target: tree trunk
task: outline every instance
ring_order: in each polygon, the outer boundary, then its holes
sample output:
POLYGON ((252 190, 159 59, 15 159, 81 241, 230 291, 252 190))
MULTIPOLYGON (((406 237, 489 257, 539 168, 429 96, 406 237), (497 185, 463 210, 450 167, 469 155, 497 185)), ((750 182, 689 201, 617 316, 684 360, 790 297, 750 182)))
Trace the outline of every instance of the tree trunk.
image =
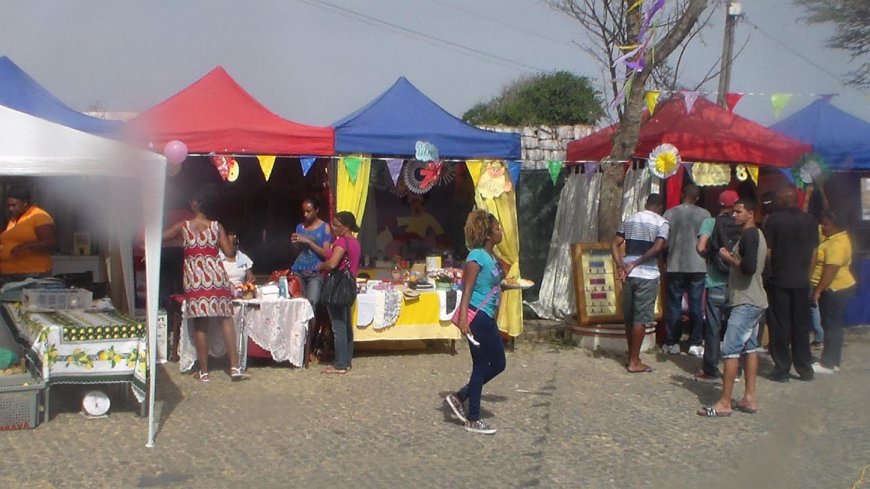
POLYGON ((621 222, 621 206, 622 202, 625 161, 632 160, 639 135, 640 125, 644 102, 644 88, 647 76, 645 73, 638 73, 632 84, 631 91, 626 98, 626 103, 623 117, 618 130, 613 136, 613 147, 610 158, 615 162, 602 164, 603 171, 598 213, 599 229, 599 241, 610 241, 614 236, 621 222))

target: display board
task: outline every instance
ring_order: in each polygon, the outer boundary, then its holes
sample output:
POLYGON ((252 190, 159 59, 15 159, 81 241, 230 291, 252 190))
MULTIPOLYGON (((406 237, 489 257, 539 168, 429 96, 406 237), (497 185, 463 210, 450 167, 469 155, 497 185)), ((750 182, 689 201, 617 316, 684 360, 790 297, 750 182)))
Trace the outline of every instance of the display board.
MULTIPOLYGON (((571 256, 573 269, 574 285, 579 323, 584 325, 598 323, 622 323, 624 320, 622 312, 622 282, 617 279, 615 265, 611 256, 610 243, 573 243, 571 247, 571 256)), ((662 292, 663 288, 660 281, 658 295, 655 307, 655 319, 661 319, 663 312, 662 308, 663 302, 662 292)))

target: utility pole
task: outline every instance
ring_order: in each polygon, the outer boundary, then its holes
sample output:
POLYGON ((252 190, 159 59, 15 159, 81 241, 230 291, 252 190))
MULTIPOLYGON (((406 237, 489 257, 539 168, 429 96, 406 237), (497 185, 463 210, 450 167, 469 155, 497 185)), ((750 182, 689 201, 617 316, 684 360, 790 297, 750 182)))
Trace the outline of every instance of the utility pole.
POLYGON ((734 33, 737 20, 742 14, 742 7, 740 3, 736 1, 729 1, 726 11, 725 29, 722 54, 720 65, 720 71, 717 102, 720 106, 726 107, 726 94, 729 89, 731 74, 731 70, 733 51, 734 33))

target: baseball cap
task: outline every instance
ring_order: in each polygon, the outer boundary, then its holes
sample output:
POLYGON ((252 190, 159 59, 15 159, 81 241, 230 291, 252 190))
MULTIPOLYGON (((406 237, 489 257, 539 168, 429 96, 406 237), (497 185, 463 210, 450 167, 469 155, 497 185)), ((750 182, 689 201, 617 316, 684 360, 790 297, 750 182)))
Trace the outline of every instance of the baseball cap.
POLYGON ((733 190, 728 189, 720 193, 719 200, 720 205, 724 207, 733 207, 739 199, 739 195, 733 190))

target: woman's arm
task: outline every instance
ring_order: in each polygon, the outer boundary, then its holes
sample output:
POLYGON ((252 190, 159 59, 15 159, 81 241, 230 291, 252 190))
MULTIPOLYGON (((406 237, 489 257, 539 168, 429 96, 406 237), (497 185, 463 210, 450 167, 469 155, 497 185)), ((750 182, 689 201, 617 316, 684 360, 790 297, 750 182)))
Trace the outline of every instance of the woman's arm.
POLYGON ((254 281, 254 277, 251 269, 249 267, 245 272, 244 283, 249 283, 254 281))
POLYGON ((464 336, 470 333, 470 326, 467 320, 467 313, 475 283, 480 270, 480 265, 472 261, 466 261, 463 271, 463 286, 461 302, 459 306, 460 310, 460 323, 458 327, 464 336))
POLYGON ((835 277, 841 265, 824 264, 821 277, 813 292, 812 303, 814 305, 818 304, 818 301, 822 293, 829 288, 835 277))
POLYGON ((169 228, 163 231, 162 241, 170 241, 176 239, 181 236, 182 227, 184 222, 182 221, 177 223, 169 228))
POLYGON ((318 264, 317 270, 322 271, 328 271, 333 269, 337 267, 345 253, 345 249, 343 247, 334 244, 332 247, 332 254, 329 259, 322 263, 318 264))
POLYGON ((217 223, 218 229, 218 239, 220 248, 226 257, 232 258, 236 256, 236 252, 233 248, 223 226, 219 222, 217 223))

